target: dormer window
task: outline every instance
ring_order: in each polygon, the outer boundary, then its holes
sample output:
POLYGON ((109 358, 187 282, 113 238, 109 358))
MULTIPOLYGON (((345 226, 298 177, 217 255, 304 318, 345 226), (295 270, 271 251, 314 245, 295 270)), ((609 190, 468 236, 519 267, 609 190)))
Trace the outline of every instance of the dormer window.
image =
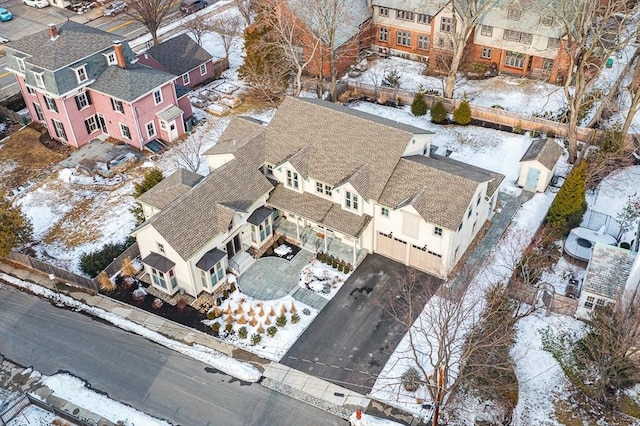
POLYGON ((41 73, 33 72, 34 78, 37 86, 41 88, 45 88, 45 85, 43 77, 43 73, 41 73))
POLYGON ((513 7, 509 7, 507 11, 507 19, 516 21, 520 20, 521 15, 521 11, 519 8, 513 7))
POLYGON ((16 57, 16 59, 19 71, 24 72, 25 72, 26 68, 24 60, 24 58, 22 58, 16 57))
POLYGON ((88 80, 88 78, 85 65, 82 66, 78 68, 72 68, 75 72, 78 83, 82 83, 88 80))
POLYGON ((329 185, 321 183, 322 182, 316 182, 316 192, 319 194, 323 194, 329 196, 331 196, 333 187, 329 185))
POLYGON ((299 182, 298 173, 287 169, 286 174, 286 186, 290 188, 297 189, 299 188, 299 182))
POLYGON ((116 65, 117 63, 117 59, 115 51, 112 51, 104 55, 106 56, 108 65, 116 65))
POLYGON ((347 209, 356 210, 356 212, 359 208, 359 198, 357 194, 346 190, 345 195, 345 206, 347 209))

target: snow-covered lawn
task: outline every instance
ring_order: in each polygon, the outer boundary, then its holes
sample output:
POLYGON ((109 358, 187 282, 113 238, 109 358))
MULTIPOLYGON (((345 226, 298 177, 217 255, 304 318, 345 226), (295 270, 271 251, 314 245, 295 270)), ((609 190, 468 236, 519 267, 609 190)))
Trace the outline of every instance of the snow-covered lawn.
POLYGON ((316 259, 312 259, 310 263, 303 268, 300 273, 299 287, 305 288, 314 292, 329 300, 333 298, 351 274, 351 271, 347 274, 339 271, 331 266, 321 262, 316 259))

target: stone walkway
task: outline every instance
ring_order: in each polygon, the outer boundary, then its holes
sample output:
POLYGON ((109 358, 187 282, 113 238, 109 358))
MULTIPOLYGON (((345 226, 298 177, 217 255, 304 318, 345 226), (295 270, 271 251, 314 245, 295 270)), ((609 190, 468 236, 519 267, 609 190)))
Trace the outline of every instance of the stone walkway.
POLYGON ((290 260, 288 260, 273 256, 265 257, 256 260, 241 276, 238 282, 239 286, 243 293, 251 297, 262 300, 272 300, 280 298, 293 293, 297 289, 300 278, 300 270, 315 256, 310 252, 305 250, 301 250, 290 260))

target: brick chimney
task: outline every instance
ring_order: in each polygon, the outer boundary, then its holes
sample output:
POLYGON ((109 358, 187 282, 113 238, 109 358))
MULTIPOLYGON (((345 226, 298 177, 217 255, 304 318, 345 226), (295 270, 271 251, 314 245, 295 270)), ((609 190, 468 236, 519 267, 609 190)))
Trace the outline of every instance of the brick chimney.
POLYGON ((117 64, 119 67, 125 69, 126 67, 126 62, 122 42, 118 41, 114 43, 114 48, 116 56, 117 64))
POLYGON ((54 24, 48 24, 49 34, 50 38, 52 41, 57 39, 59 35, 58 36, 58 31, 56 25, 54 24))

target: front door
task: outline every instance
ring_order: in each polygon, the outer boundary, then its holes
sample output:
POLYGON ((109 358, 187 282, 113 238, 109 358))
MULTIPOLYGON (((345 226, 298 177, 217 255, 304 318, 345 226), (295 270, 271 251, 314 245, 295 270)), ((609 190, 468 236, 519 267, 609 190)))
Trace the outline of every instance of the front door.
POLYGON ((525 188, 529 190, 536 191, 538 183, 540 171, 539 170, 534 168, 530 168, 528 172, 526 184, 525 188))
POLYGON ((174 141, 178 136, 178 132, 177 127, 175 120, 169 123, 169 138, 170 142, 174 141))
POLYGON ((227 244, 226 246, 227 254, 229 259, 233 258, 237 253, 241 251, 240 235, 237 235, 231 239, 227 244))
POLYGON ((104 115, 97 113, 98 123, 101 129, 104 134, 108 134, 108 132, 104 115))

